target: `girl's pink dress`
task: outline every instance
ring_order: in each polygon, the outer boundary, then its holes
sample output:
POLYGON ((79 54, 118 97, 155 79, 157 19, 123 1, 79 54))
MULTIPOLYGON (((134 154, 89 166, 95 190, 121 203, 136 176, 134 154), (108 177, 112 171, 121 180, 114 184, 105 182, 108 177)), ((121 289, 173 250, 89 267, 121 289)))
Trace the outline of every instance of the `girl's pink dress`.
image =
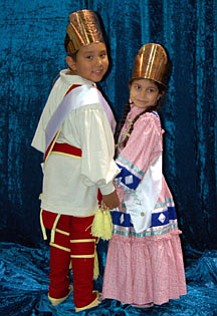
MULTIPOLYGON (((124 125, 120 137, 119 154, 116 161, 121 170, 116 180, 116 184, 119 196, 122 202, 123 208, 122 212, 116 209, 112 211, 112 216, 114 227, 113 236, 109 243, 109 245, 104 276, 103 289, 102 293, 104 298, 115 299, 127 304, 141 305, 152 304, 160 305, 167 302, 171 299, 177 299, 182 295, 186 294, 186 283, 181 245, 179 236, 181 232, 178 228, 176 212, 172 195, 162 173, 162 167, 159 173, 159 163, 157 173, 157 180, 153 177, 150 182, 145 184, 149 190, 149 186, 154 192, 149 192, 149 196, 153 197, 157 194, 156 202, 150 212, 150 226, 142 230, 135 230, 136 224, 131 215, 126 209, 125 197, 136 196, 139 185, 147 176, 147 172, 155 168, 155 164, 162 156, 162 130, 159 117, 156 112, 149 112, 142 114, 136 122, 127 144, 123 149, 121 146, 121 141, 124 137, 124 133, 128 132, 129 122, 142 110, 137 108, 132 107, 130 112, 124 125)), ((142 208, 144 203, 139 203, 142 205, 138 212, 137 222, 146 216, 146 210, 142 208)), ((141 192, 138 198, 141 199, 141 192)))

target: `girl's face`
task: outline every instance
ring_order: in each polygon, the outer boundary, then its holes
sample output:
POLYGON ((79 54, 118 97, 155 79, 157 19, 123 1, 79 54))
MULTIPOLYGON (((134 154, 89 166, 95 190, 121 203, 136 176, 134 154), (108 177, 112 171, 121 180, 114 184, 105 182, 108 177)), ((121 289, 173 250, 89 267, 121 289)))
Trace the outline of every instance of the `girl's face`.
POLYGON ((130 98, 134 105, 139 108, 143 109, 147 109, 151 106, 155 106, 159 98, 161 97, 158 86, 152 81, 147 79, 136 79, 135 81, 134 79, 130 86, 130 98))
POLYGON ((86 79, 90 80, 94 82, 100 82, 108 69, 109 64, 106 47, 104 43, 93 43, 86 46, 82 46, 78 51, 76 56, 76 60, 69 56, 66 57, 66 61, 68 65, 73 71, 74 74, 79 75, 86 79))

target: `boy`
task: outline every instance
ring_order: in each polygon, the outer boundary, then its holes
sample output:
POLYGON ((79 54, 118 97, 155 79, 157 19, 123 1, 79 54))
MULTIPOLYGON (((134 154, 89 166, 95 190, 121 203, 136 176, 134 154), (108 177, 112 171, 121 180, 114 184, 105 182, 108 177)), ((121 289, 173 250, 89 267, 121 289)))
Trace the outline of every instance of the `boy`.
POLYGON ((94 12, 89 10, 81 10, 70 15, 70 23, 67 28, 67 32, 65 40, 66 55, 66 62, 69 68, 61 71, 58 79, 52 89, 42 114, 31 145, 44 154, 43 179, 43 188, 41 198, 41 222, 44 238, 46 239, 45 228, 51 230, 50 251, 50 280, 48 297, 53 305, 57 305, 65 300, 71 292, 68 275, 70 262, 72 266, 74 303, 76 312, 84 310, 98 305, 98 294, 93 288, 93 276, 96 239, 91 234, 91 225, 98 206, 97 196, 101 196, 103 204, 110 209, 117 207, 119 202, 113 183, 113 178, 120 172, 113 159, 114 151, 113 131, 115 127, 115 121, 109 106, 94 83, 101 81, 108 69, 109 63, 106 48, 98 18, 94 12))

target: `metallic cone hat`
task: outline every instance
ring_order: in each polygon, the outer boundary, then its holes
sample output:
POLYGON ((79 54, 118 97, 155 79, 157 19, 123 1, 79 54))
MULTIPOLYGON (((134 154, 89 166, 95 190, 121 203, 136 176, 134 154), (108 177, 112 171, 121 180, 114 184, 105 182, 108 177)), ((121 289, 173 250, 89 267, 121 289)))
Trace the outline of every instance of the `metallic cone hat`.
POLYGON ((70 23, 67 28, 67 33, 70 39, 68 46, 69 52, 73 53, 78 50, 81 46, 84 46, 93 43, 104 42, 102 31, 99 20, 97 16, 93 11, 89 10, 79 10, 81 11, 74 12, 69 16, 70 20, 70 23))
POLYGON ((139 51, 135 59, 132 73, 131 77, 131 81, 135 79, 150 79, 159 83, 165 86, 167 86, 168 81, 169 77, 170 63, 166 52, 164 48, 159 44, 149 43, 142 46, 139 51))

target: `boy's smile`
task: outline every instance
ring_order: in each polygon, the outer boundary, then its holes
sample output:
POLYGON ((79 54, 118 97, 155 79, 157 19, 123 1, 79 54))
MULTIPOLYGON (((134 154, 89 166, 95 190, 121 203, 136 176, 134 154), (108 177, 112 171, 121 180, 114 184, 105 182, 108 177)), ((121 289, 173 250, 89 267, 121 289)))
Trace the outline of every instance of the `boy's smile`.
POLYGON ((101 81, 106 72, 107 72, 109 64, 106 47, 104 43, 100 42, 98 43, 94 43, 84 46, 80 47, 76 56, 76 60, 73 60, 73 58, 68 56, 70 60, 68 58, 67 62, 70 67, 74 72, 74 74, 79 75, 86 79, 90 80, 94 82, 98 82, 101 81))

